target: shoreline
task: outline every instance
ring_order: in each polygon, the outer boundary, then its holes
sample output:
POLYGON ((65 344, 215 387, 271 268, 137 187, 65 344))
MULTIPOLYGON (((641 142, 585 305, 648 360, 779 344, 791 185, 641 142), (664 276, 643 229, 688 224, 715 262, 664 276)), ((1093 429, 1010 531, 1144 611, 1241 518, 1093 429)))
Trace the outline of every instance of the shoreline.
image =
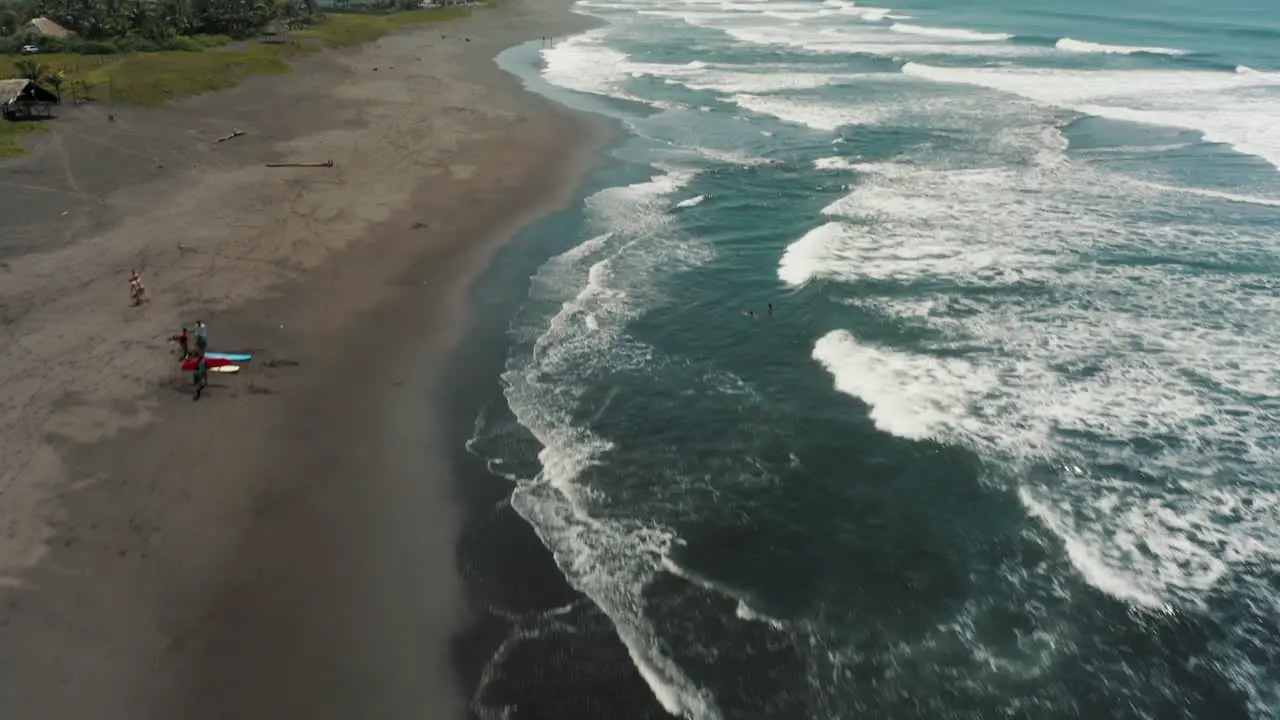
MULTIPOLYGON (((516 4, 303 62, 294 76, 251 80, 239 88, 194 99, 173 110, 125 112, 118 125, 144 135, 149 124, 187 112, 208 122, 211 109, 258 132, 215 159, 172 138, 175 151, 157 160, 164 136, 134 152, 200 177, 194 191, 176 178, 151 179, 94 194, 95 176, 73 189, 80 205, 52 252, 5 252, 5 331, 28 356, 10 372, 44 370, 22 398, 9 397, 3 444, 27 453, 0 484, 11 505, 6 513, 0 639, 0 706, 19 716, 190 717, 462 715, 447 647, 465 622, 453 551, 461 515, 441 433, 439 370, 469 320, 464 294, 492 256, 518 229, 568 203, 606 136, 604 124, 525 91, 491 60, 496 53, 529 38, 576 31, 589 23, 558 0, 550 8, 516 4), (155 332, 190 316, 208 320, 215 350, 257 349, 260 355, 238 376, 215 378, 209 397, 193 405, 155 332), (273 177, 252 162, 309 151, 335 155, 340 181, 298 171, 273 177), (142 309, 115 308, 123 283, 117 264, 140 263, 153 301, 142 309), (283 91, 303 100, 269 121, 255 115, 255 96, 283 91), (319 195, 294 228, 295 206, 274 227, 263 217, 290 195, 295 202, 319 195), (353 190, 363 197, 395 197, 379 206, 325 203, 353 190), (391 75, 410 55, 440 63, 424 72, 391 75), (423 149, 403 140, 416 126, 431 158, 395 163, 423 149), (102 381, 141 384, 133 393, 112 392, 102 381), (469 37, 446 47, 429 43, 435 34, 469 37), (246 241, 225 230, 257 219, 246 241), (428 85, 431 99, 416 100, 406 89, 428 85), (66 284, 50 291, 37 284, 59 276, 66 284), (39 435, 22 435, 19 421, 32 423, 39 435)), ((73 123, 18 162, 29 176, 54 158, 76 180, 73 123)))
MULTIPOLYGON (((474 717, 533 718, 609 717, 658 720, 669 717, 642 676, 610 620, 588 597, 571 586, 531 524, 510 505, 514 483, 489 469, 484 459, 467 449, 475 433, 475 418, 508 414, 500 382, 509 347, 508 322, 528 298, 528 289, 537 266, 577 244, 583 199, 613 182, 603 182, 600 176, 615 169, 611 166, 595 170, 581 187, 575 206, 537 220, 506 245, 470 290, 475 317, 444 370, 448 391, 442 401, 453 420, 444 429, 450 462, 465 512, 457 555, 472 608, 472 620, 455 642, 455 658, 465 686, 475 688, 471 706, 474 717)), ((537 443, 531 436, 513 442, 537 443)))

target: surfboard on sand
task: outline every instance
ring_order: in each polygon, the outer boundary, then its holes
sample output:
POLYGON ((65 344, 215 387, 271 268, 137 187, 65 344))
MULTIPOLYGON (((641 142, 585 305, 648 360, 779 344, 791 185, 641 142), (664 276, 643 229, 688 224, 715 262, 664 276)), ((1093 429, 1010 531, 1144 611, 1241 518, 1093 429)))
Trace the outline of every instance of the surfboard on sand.
POLYGON ((252 359, 253 355, 250 353, 235 353, 213 352, 206 352, 204 356, 208 359, 224 359, 233 362, 246 362, 252 359))
MULTIPOLYGON (((206 357, 206 363, 210 370, 225 366, 232 365, 232 361, 220 358, 210 358, 206 357)), ((195 371, 198 360, 195 358, 189 358, 182 363, 182 369, 186 371, 195 371)))
POLYGON ((210 372, 214 372, 227 374, 236 373, 241 369, 239 365, 223 365, 221 366, 213 367, 209 368, 210 372))

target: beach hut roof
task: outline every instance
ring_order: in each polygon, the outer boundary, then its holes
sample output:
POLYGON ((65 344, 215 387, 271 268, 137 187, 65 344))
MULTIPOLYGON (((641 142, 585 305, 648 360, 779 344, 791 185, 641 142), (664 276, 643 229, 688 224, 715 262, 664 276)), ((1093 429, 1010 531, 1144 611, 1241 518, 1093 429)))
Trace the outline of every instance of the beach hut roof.
POLYGON ((31 81, 24 79, 0 79, 0 106, 9 104, 18 97, 31 81))
POLYGON ((57 96, 53 93, 39 86, 27 79, 0 79, 0 106, 6 106, 20 98, 42 102, 56 102, 57 96))

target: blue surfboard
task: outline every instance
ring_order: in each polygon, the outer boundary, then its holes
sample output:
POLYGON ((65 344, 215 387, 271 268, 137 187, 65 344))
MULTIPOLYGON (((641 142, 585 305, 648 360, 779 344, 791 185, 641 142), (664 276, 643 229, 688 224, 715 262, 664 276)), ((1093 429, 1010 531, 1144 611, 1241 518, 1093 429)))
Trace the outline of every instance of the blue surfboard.
POLYGON ((233 353, 211 352, 206 352, 204 357, 211 359, 225 359, 234 362, 244 362, 248 361, 252 358, 252 354, 246 353, 233 353))

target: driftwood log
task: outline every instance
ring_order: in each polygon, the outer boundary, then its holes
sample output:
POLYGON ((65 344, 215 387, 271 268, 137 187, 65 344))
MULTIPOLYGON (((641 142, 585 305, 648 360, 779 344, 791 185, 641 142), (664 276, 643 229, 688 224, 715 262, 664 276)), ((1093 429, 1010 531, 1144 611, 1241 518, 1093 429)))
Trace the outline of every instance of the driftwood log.
POLYGON ((335 165, 331 159, 323 162, 294 162, 272 163, 266 163, 265 167, 332 167, 335 165))

